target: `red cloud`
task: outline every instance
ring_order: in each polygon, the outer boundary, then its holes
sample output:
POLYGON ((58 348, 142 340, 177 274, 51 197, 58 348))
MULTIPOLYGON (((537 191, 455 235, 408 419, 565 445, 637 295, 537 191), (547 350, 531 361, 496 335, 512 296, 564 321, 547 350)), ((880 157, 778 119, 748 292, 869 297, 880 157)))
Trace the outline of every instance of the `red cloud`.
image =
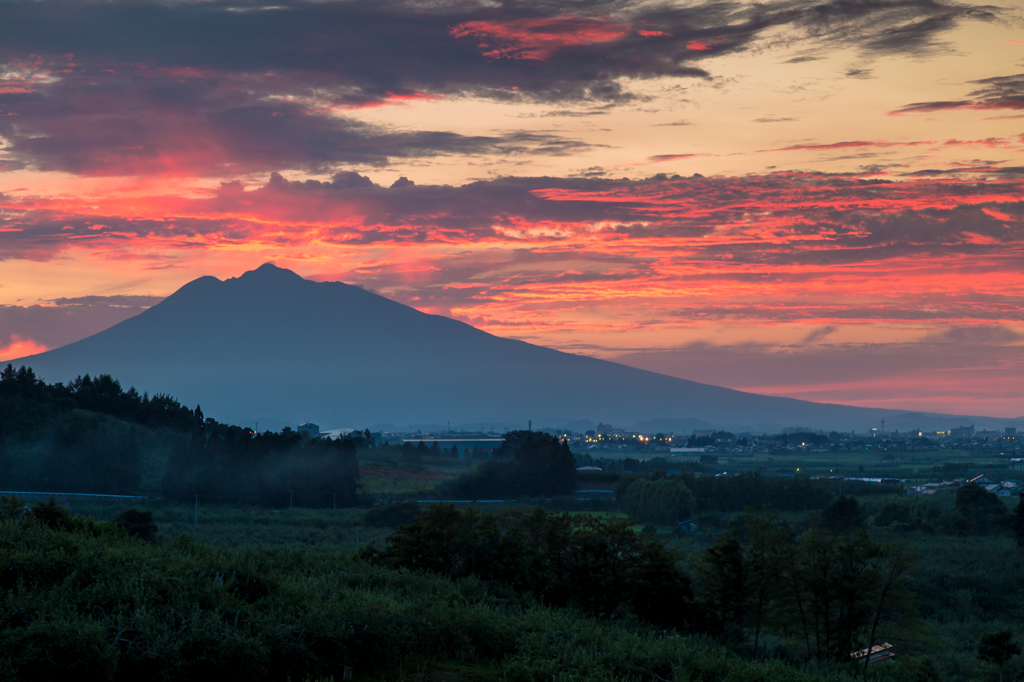
POLYGON ((657 176, 642 181, 511 177, 453 187, 423 185, 383 188, 352 172, 329 182, 289 182, 277 175, 266 185, 248 190, 233 182, 203 200, 169 196, 44 200, 0 198, 0 209, 11 232, 0 232, 0 255, 10 258, 84 257, 124 269, 160 267, 202 253, 204 262, 225 264, 213 274, 230 274, 256 260, 324 263, 316 270, 371 287, 419 307, 448 313, 497 333, 542 335, 593 330, 668 329, 715 324, 874 324, 878 322, 1024 324, 1024 215, 1018 199, 1024 192, 1024 180, 920 178, 894 182, 853 175, 779 173, 763 176, 692 178, 657 176))
POLYGON ((573 16, 503 21, 474 21, 461 23, 450 29, 450 35, 455 38, 477 38, 482 42, 478 45, 484 56, 491 60, 504 58, 531 61, 547 61, 562 48, 615 41, 633 32, 629 24, 604 19, 573 16))
POLYGON ((49 348, 30 339, 24 339, 17 335, 12 335, 10 343, 4 346, 0 346, 0 362, 12 359, 19 358, 46 352, 49 348))

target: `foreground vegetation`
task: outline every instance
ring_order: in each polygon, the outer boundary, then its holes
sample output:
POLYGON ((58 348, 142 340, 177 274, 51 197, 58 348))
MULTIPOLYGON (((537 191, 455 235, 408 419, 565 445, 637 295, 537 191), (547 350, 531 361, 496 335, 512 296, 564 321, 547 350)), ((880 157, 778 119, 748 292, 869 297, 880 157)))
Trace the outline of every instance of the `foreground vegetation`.
MULTIPOLYGON (((826 656, 808 656, 798 632, 788 633, 783 619, 765 626, 754 643, 756 590, 730 603, 730 580, 712 586, 702 568, 717 557, 729 562, 728 542, 738 542, 740 565, 751 560, 751 534, 723 532, 713 537, 665 535, 673 549, 665 548, 652 534, 622 533, 626 521, 586 522, 533 510, 512 513, 520 525, 476 515, 473 533, 442 535, 462 547, 455 552, 504 550, 499 537, 489 546, 478 541, 492 528, 563 539, 566 520, 585 531, 577 550, 594 557, 595 543, 625 542, 650 555, 658 580, 648 581, 651 604, 662 594, 667 614, 687 616, 675 622, 654 622, 632 600, 617 595, 616 581, 643 586, 635 569, 584 563, 556 576, 579 576, 578 584, 562 582, 583 598, 552 599, 528 566, 550 566, 551 555, 526 554, 527 562, 444 563, 405 567, 418 550, 409 538, 430 537, 409 528, 388 536, 389 528, 367 529, 368 524, 407 521, 412 505, 392 505, 378 510, 283 510, 262 527, 250 524, 244 509, 207 506, 193 530, 215 529, 207 544, 172 530, 181 506, 156 507, 149 541, 128 536, 123 511, 108 503, 84 502, 111 522, 72 515, 58 505, 39 503, 19 521, 22 505, 7 505, 0 533, 0 679, 41 680, 74 676, 86 680, 155 679, 182 680, 213 674, 259 680, 340 679, 349 665, 357 678, 427 680, 627 679, 648 680, 837 680, 864 675, 865 671, 826 656), (358 559, 333 539, 358 528, 377 537, 358 559), (684 584, 693 575, 693 598, 659 591, 659 583, 684 584), (262 533, 262 545, 231 549, 253 533, 262 533), (664 563, 665 552, 687 552, 683 561, 664 563), (692 621, 696 613, 705 613, 703 626, 692 621), (618 605, 601 598, 616 593, 618 605)), ((1024 597, 1018 588, 1024 562, 1009 534, 954 538, 867 527, 877 543, 897 540, 928 560, 915 563, 901 595, 922 616, 885 635, 897 648, 896 661, 869 667, 866 675, 901 682, 996 680, 1000 669, 977 656, 982 637, 1014 626, 1024 614, 1024 597)), ((416 522, 437 527, 467 520, 469 512, 434 506, 416 522)), ((1007 682, 1021 671, 1019 656, 1002 667, 1007 682)), ((860 509, 862 520, 872 519, 872 510, 860 509)))
POLYGON ((832 669, 813 670, 779 661, 749 661, 708 640, 652 629, 633 620, 595 620, 573 611, 546 607, 531 599, 471 577, 453 581, 429 573, 389 570, 363 561, 297 548, 265 548, 234 552, 203 545, 185 534, 162 544, 131 538, 120 526, 72 516, 59 506, 40 503, 21 520, 0 521, 0 555, 4 556, 0 592, 0 677, 11 680, 77 679, 82 680, 190 680, 219 676, 236 680, 341 679, 347 667, 368 679, 585 680, 653 679, 734 681, 844 679, 848 674, 832 669))

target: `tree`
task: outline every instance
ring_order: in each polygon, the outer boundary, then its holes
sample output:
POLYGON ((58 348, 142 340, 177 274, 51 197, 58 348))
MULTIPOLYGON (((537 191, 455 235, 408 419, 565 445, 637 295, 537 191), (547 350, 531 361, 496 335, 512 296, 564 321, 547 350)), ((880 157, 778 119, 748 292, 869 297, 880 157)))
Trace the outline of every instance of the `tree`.
POLYGON ((982 660, 998 666, 999 670, 1000 682, 1003 680, 1003 667, 1014 657, 1021 654, 1021 648, 1013 639, 1013 632, 1006 629, 991 632, 983 635, 979 641, 977 649, 978 655, 982 660))
POLYGON ((1024 496, 1021 496, 1014 510, 1012 520, 1012 526, 1018 549, 1024 550, 1024 496))
POLYGON ((747 590, 743 550, 733 534, 727 534, 719 538, 713 546, 704 550, 697 566, 696 576, 699 587, 699 603, 704 607, 711 629, 726 635, 731 639, 741 639, 743 633, 744 617, 746 612, 747 590))
POLYGON ((855 497, 841 495, 824 508, 819 519, 820 525, 827 530, 837 534, 847 533, 864 527, 864 513, 855 497))
POLYGON ((616 500, 622 509, 632 517, 638 520, 663 525, 672 525, 689 519, 693 511, 695 502, 693 494, 679 476, 668 477, 662 470, 650 475, 624 477, 615 486, 616 500))
POLYGON ((782 597, 779 582, 783 572, 784 556, 792 551, 792 531, 776 511, 765 508, 759 513, 745 512, 735 523, 736 533, 747 538, 744 556, 744 569, 746 577, 749 604, 748 610, 754 626, 754 648, 756 653, 764 625, 774 619, 782 597))
POLYGON ((471 474, 460 477, 457 483, 451 480, 440 487, 441 494, 448 496, 458 496, 464 499, 493 499, 526 496, 533 497, 543 495, 569 495, 575 490, 577 471, 574 457, 567 444, 544 432, 514 431, 505 434, 503 443, 496 453, 494 459, 482 462, 471 474))
POLYGON ((1006 508, 996 495, 973 483, 968 483, 957 490, 954 511, 962 515, 974 532, 984 534, 993 529, 1004 527, 1007 520, 1006 508))
MULTIPOLYGON (((867 642, 868 652, 875 644, 880 629, 890 625, 898 625, 905 634, 908 623, 914 623, 918 620, 917 613, 912 604, 914 595, 907 585, 908 574, 916 563, 917 555, 903 543, 892 541, 880 546, 875 558, 873 569, 875 581, 875 591, 876 597, 873 616, 867 642)), ((866 655, 864 664, 866 672, 871 657, 866 655)))

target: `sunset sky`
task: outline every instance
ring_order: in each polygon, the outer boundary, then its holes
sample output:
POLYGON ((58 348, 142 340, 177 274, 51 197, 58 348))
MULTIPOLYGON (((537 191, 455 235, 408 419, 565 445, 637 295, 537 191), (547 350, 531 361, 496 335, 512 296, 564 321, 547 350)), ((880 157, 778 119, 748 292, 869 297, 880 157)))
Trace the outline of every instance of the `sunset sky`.
POLYGON ((925 0, 830 0, 767 2, 439 2, 334 1, 40 2, 0 4, 0 359, 24 356, 83 338, 147 308, 198 276, 234 277, 269 260, 309 278, 354 283, 427 312, 450 316, 492 333, 731 388, 821 401, 999 416, 1024 416, 1024 5, 925 0))

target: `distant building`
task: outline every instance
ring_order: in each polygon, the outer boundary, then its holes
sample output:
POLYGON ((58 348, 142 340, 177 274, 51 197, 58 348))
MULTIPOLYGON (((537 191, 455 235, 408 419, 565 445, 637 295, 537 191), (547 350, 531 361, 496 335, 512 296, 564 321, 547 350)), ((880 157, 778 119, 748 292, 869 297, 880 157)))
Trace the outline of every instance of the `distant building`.
POLYGON ((932 482, 910 488, 907 493, 910 495, 927 495, 947 493, 955 493, 961 485, 956 481, 945 481, 943 482, 932 482))
POLYGON ((961 426, 954 428, 950 430, 949 435, 953 437, 962 437, 973 436, 975 433, 975 429, 974 424, 970 426, 961 426))
POLYGON ((999 497, 1010 497, 1020 495, 1022 487, 1018 482, 1006 481, 1002 483, 995 483, 983 486, 987 491, 995 494, 999 497))
POLYGON ((320 434, 320 429, 318 425, 308 422, 298 426, 297 431, 304 436, 310 438, 317 438, 320 434))

